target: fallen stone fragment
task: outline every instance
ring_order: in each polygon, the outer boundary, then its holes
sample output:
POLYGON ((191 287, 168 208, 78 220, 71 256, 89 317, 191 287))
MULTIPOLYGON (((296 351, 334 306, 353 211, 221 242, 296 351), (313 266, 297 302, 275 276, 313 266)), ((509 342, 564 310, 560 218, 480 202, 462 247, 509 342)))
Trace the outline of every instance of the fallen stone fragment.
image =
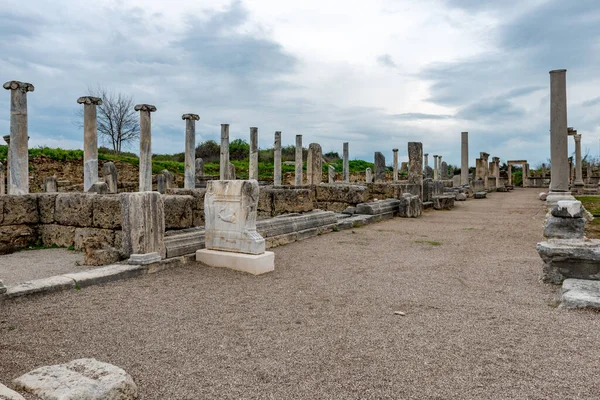
POLYGON ((92 358, 75 360, 68 363, 41 367, 17 378, 13 382, 16 388, 40 397, 44 399, 77 400, 126 400, 137 399, 138 395, 137 387, 132 378, 122 369, 113 365, 96 360, 92 358))
POLYGON ((537 250, 544 263, 542 274, 543 281, 550 283, 559 284, 565 279, 570 278, 600 280, 600 240, 594 239, 589 240, 561 239, 553 239, 536 244, 537 250))
POLYGON ((545 201, 546 201, 547 197, 547 193, 543 192, 540 192, 538 196, 540 200, 545 201))
POLYGON ((18 393, 12 390, 0 383, 0 400, 25 400, 25 398, 18 393))
POLYGON ((581 218, 583 215, 583 210, 581 202, 579 201, 560 200, 552 209, 551 212, 552 216, 556 217, 565 218, 581 218))
POLYGON ((481 191, 479 192, 475 192, 474 194, 474 198, 477 199, 483 199, 487 197, 487 192, 481 191))
POLYGON ((579 279, 567 279, 563 282, 562 289, 562 294, 560 308, 567 308, 571 309, 576 308, 586 308, 600 310, 600 281, 595 281, 579 279))
POLYGON ((395 315, 406 316, 406 313, 405 313, 401 311, 395 311, 394 313, 395 315))
POLYGON ((544 229, 544 237, 551 239, 583 239, 584 236, 585 218, 565 218, 552 216, 547 219, 544 229))
POLYGON ((456 196, 455 200, 460 201, 466 201, 467 199, 467 198, 466 194, 462 193, 458 193, 456 196))

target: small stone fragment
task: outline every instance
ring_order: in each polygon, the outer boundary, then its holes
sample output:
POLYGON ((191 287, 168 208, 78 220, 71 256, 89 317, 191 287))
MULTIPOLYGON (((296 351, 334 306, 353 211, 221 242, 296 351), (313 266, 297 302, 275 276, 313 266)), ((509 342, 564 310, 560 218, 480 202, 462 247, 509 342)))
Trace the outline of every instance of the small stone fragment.
POLYGON ((395 311, 394 314, 397 315, 402 316, 406 316, 406 313, 401 311, 395 311))

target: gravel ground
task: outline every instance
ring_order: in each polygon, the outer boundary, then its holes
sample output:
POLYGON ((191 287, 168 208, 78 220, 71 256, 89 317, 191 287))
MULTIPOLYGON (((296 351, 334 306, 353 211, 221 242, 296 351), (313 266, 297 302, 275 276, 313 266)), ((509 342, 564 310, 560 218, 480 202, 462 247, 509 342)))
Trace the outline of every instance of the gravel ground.
POLYGON ((28 250, 0 256, 0 279, 7 285, 68 273, 90 268, 91 267, 81 266, 83 262, 83 253, 79 251, 72 251, 62 248, 49 249, 28 250))
POLYGON ((232 271, 202 267, 185 267, 135 279, 3 304, 0 313, 0 382, 6 382, 36 367, 89 356, 121 366, 135 378, 145 399, 597 399, 600 391, 600 317, 594 312, 556 310, 556 288, 538 282, 542 264, 534 248, 542 233, 543 209, 536 190, 518 189, 513 192, 490 194, 488 199, 458 203, 453 211, 432 211, 417 219, 395 219, 357 229, 325 235, 275 249, 277 270, 260 278, 232 271), (405 312, 406 316, 394 315, 395 310, 405 312))

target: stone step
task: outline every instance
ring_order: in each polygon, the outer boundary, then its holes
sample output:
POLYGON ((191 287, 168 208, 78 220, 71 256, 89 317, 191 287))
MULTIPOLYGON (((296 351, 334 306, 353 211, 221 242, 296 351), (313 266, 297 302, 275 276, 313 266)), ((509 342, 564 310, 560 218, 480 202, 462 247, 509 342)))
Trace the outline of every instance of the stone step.
POLYGON ((289 233, 303 231, 308 229, 315 228, 322 226, 336 224, 338 220, 335 213, 330 211, 315 210, 304 214, 286 214, 271 218, 257 221, 256 226, 257 230, 265 239, 271 237, 289 233))
POLYGON ((562 285, 562 292, 560 308, 574 309, 577 308, 585 308, 589 309, 600 310, 600 281, 577 279, 565 279, 562 285))

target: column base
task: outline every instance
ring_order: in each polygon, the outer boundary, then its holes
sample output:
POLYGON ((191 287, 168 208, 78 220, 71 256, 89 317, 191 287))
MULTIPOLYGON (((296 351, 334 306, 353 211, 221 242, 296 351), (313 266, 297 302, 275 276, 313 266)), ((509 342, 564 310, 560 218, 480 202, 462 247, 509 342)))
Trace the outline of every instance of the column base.
POLYGON ((161 261, 161 257, 158 252, 151 252, 153 253, 137 254, 131 254, 129 259, 127 261, 128 264, 135 265, 145 265, 155 263, 161 261))
POLYGON ((546 202, 547 206, 554 206, 558 201, 563 200, 574 200, 576 199, 572 196, 571 192, 553 192, 551 191, 547 193, 546 202))
POLYGON ((220 251, 215 250, 201 249, 196 252, 196 260, 212 267, 222 267, 257 275, 263 274, 274 270, 274 253, 267 251, 262 254, 257 255, 220 251))

